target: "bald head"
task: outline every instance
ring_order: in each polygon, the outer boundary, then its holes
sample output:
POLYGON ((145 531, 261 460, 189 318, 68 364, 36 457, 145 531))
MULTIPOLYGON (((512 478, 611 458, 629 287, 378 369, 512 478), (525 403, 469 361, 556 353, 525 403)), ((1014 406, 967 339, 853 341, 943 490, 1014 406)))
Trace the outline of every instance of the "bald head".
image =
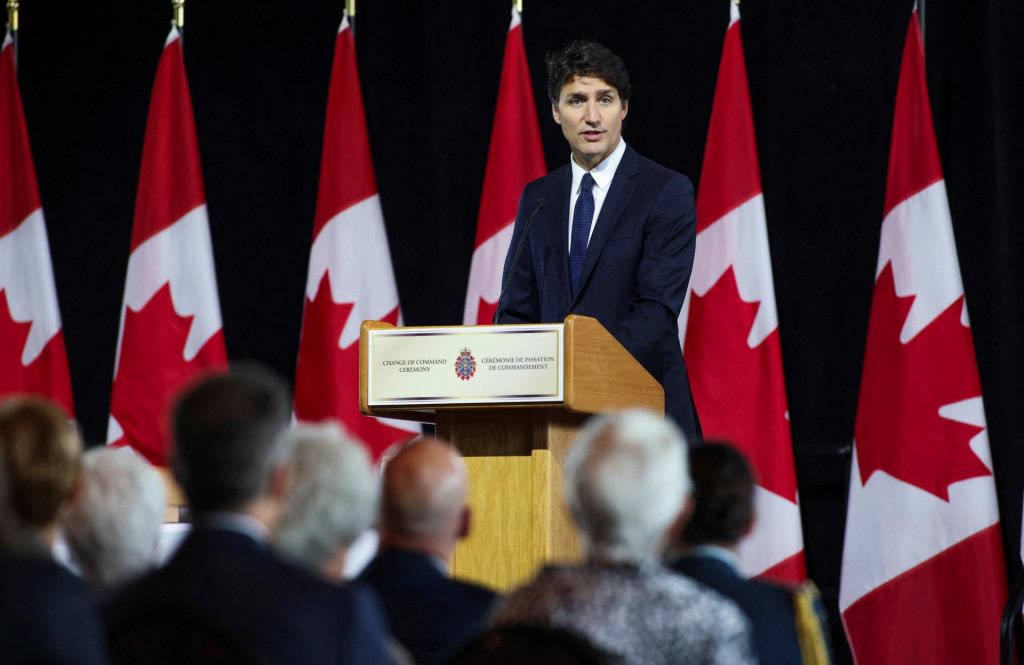
POLYGON ((385 466, 381 510, 381 529, 382 545, 392 542, 404 547, 429 548, 433 553, 446 557, 450 548, 465 530, 467 480, 465 465, 460 455, 445 441, 429 438, 413 442, 406 446, 385 466))

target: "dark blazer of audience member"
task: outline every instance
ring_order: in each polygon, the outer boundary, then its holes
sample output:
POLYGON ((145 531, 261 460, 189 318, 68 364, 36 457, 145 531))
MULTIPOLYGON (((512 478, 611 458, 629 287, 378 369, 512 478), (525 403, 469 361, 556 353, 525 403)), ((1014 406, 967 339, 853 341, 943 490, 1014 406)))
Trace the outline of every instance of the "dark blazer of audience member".
POLYGON ((39 663, 92 665, 108 662, 102 632, 91 595, 80 581, 54 561, 50 553, 55 541, 58 515, 75 489, 80 470, 81 442, 75 430, 58 407, 38 399, 15 399, 0 405, 0 569, 0 661, 6 664, 39 663))
POLYGON ((813 625, 817 625, 818 643, 813 645, 814 635, 797 635, 797 601, 800 594, 812 591, 744 577, 739 571, 736 550, 741 539, 750 533, 754 524, 754 478, 751 468, 742 453, 728 445, 709 443, 693 448, 690 453, 690 464, 694 482, 695 513, 682 534, 682 555, 671 564, 674 569, 731 599, 739 605, 751 622, 755 644, 761 665, 798 665, 805 662, 803 652, 823 654, 827 660, 828 649, 823 628, 823 610, 817 601, 816 612, 806 618, 813 625))
POLYGON ((455 649, 483 629, 485 619, 497 597, 495 593, 483 587, 451 579, 447 571, 448 562, 458 540, 468 534, 470 517, 466 501, 467 481, 465 465, 460 455, 449 445, 435 438, 412 442, 400 451, 385 467, 379 528, 381 549, 359 578, 373 586, 380 594, 396 637, 411 653, 419 665, 439 664, 455 649))
POLYGON ((101 446, 84 453, 80 488, 61 518, 61 526, 72 560, 94 592, 103 593, 153 568, 158 564, 160 528, 166 508, 165 490, 159 474, 144 460, 129 448, 113 448, 101 446))
POLYGON ((296 665, 317 663, 371 664, 392 662, 385 649, 385 623, 376 598, 364 591, 355 591, 332 585, 280 559, 265 545, 284 508, 291 477, 287 431, 291 407, 283 382, 268 372, 251 367, 205 378, 181 396, 173 409, 173 470, 195 516, 195 528, 164 567, 131 584, 103 606, 115 661, 123 644, 138 647, 138 632, 146 633, 146 621, 172 625, 183 620, 189 627, 185 634, 194 634, 196 625, 207 627, 210 635, 225 635, 249 652, 252 662, 296 665))

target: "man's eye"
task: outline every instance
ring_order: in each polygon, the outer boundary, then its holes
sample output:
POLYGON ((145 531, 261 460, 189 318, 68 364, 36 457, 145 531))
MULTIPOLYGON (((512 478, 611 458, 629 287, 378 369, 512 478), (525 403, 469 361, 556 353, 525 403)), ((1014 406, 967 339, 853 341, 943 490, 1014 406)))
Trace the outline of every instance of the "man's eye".
POLYGON ((600 103, 604 105, 609 105, 612 101, 610 97, 603 97, 600 99, 600 103))
POLYGON ((582 104, 582 100, 578 99, 573 99, 569 102, 571 106, 578 106, 582 104))

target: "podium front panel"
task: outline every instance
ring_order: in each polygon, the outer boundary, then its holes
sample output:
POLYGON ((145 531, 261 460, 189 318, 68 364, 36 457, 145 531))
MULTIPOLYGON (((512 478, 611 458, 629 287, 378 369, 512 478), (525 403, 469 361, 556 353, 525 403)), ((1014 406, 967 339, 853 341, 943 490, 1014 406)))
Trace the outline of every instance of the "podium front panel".
POLYGON ((418 409, 450 406, 561 403, 564 398, 563 323, 545 325, 437 327, 376 329, 369 332, 367 352, 367 402, 371 409, 397 407, 418 409))

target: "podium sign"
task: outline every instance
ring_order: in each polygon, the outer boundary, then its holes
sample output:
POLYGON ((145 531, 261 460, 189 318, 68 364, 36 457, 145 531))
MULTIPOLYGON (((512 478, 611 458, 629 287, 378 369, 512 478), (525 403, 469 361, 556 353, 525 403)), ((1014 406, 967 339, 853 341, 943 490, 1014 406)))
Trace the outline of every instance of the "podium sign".
POLYGON ((391 407, 423 408, 458 405, 533 404, 560 403, 564 400, 563 339, 563 324, 539 325, 395 328, 370 330, 367 347, 367 403, 370 408, 391 407))

